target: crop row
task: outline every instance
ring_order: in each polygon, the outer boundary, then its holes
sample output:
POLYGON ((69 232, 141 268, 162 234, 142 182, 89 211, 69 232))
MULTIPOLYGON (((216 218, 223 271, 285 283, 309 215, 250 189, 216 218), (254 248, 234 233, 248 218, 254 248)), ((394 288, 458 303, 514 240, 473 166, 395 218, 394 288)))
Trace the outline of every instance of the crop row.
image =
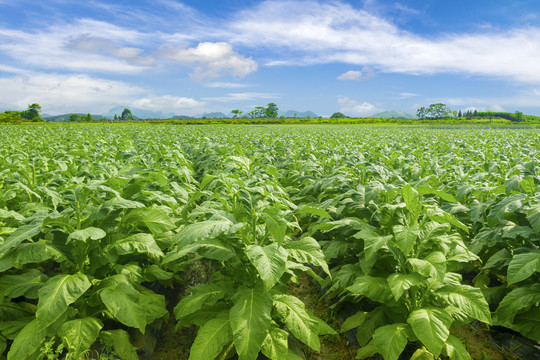
POLYGON ((260 353, 270 359, 300 359, 292 343, 300 342, 317 352, 321 349, 320 336, 352 331, 359 345, 358 358, 380 354, 387 360, 396 360, 406 350, 415 358, 470 359, 467 349, 450 330, 476 321, 506 327, 536 341, 540 340, 540 176, 540 135, 539 130, 390 128, 362 127, 187 127, 137 125, 115 126, 78 125, 74 126, 5 126, 0 136, 0 351, 9 359, 34 359, 50 350, 66 360, 108 351, 123 359, 138 359, 127 329, 143 332, 172 311, 178 327, 196 326, 198 330, 190 351, 190 359, 226 358, 236 353, 240 359, 256 359, 260 353), (347 306, 355 311, 336 329, 317 317, 287 287, 303 274, 308 274, 321 286, 321 295, 337 309, 347 306), (205 268, 205 278, 193 283, 185 280, 196 267, 205 268))

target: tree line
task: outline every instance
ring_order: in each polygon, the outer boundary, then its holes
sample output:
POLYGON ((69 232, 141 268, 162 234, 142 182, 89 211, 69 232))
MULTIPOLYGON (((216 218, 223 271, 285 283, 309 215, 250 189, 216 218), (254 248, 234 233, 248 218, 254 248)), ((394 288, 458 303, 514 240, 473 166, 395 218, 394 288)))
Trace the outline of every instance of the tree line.
POLYGON ((488 110, 483 112, 480 112, 476 110, 459 111, 448 108, 446 104, 440 103, 432 104, 428 107, 421 107, 417 109, 416 116, 418 119, 425 120, 425 119, 432 120, 442 119, 461 118, 471 119, 474 118, 482 118, 491 120, 495 118, 501 118, 516 122, 520 122, 525 120, 525 115, 519 111, 515 111, 514 113, 506 112, 496 112, 488 110))
POLYGON ((28 105, 28 110, 18 111, 6 111, 0 114, 0 122, 9 122, 9 123, 26 121, 37 122, 43 121, 40 115, 41 111, 41 106, 36 103, 28 105))

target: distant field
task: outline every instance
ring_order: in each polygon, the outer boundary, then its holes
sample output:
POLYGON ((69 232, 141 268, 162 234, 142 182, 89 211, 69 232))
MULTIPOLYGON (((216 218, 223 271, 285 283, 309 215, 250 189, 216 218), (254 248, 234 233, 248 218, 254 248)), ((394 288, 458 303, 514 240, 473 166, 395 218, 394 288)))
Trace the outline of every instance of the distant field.
POLYGON ((481 359, 528 358, 495 343, 495 331, 505 338, 540 341, 540 128, 518 126, 450 126, 443 123, 438 126, 285 125, 205 126, 72 124, 0 126, 0 350, 10 359, 57 358, 76 359, 99 355, 131 360, 154 353, 152 359, 211 359, 239 355, 239 359, 352 359, 382 355, 384 359, 419 358, 481 359))

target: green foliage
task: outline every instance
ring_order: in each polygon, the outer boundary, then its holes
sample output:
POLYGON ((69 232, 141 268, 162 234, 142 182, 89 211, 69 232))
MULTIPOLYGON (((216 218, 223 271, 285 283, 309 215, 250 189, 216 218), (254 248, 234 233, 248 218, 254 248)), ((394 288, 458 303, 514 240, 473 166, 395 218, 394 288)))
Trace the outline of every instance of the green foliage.
POLYGON ((358 357, 379 354, 393 360, 410 350, 416 360, 448 356, 451 360, 471 358, 451 329, 475 321, 507 327, 539 341, 538 320, 540 313, 540 221, 538 129, 445 128, 339 127, 222 127, 208 128, 134 125, 116 126, 80 124, 53 126, 5 126, 0 136, 0 349, 8 359, 59 358, 78 359, 94 347, 103 347, 106 355, 129 360, 139 358, 128 335, 133 329, 146 333, 148 324, 167 316, 164 286, 178 294, 180 286, 189 288, 173 307, 178 327, 194 327, 198 330, 189 355, 191 359, 231 358, 255 359, 262 354, 271 359, 296 359, 296 340, 315 351, 321 350, 321 336, 336 332, 309 310, 300 299, 289 292, 288 286, 306 273, 322 285, 327 299, 335 302, 335 313, 345 304, 355 310, 340 326, 342 331, 354 331, 360 346, 358 357))
POLYGON ((332 119, 340 119, 347 118, 347 116, 340 112, 336 112, 334 113, 329 117, 332 119))
POLYGON ((125 108, 122 112, 121 116, 120 117, 121 120, 133 120, 134 118, 130 109, 125 108))
POLYGON ((419 119, 429 119, 431 120, 448 118, 455 115, 453 113, 445 104, 441 103, 432 104, 427 108, 421 107, 417 110, 416 117, 419 119))

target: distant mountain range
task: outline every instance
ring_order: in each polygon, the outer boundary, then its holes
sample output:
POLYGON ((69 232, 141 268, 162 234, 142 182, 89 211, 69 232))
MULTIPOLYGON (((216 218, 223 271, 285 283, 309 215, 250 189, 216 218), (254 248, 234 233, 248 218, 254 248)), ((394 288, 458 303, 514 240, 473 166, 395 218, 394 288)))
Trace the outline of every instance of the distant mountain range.
POLYGON ((372 118, 386 118, 405 119, 416 119, 415 115, 406 112, 400 111, 385 111, 369 116, 372 118))
MULTIPOLYGON (((43 114, 42 117, 44 119, 55 122, 65 122, 69 121, 70 115, 73 113, 69 113, 67 114, 55 115, 43 114)), ((93 114, 95 115, 91 115, 93 120, 100 120, 104 118, 105 117, 101 115, 97 115, 93 114)), ((80 113, 76 113, 77 115, 81 116, 85 116, 88 114, 80 113)))
POLYGON ((135 108, 131 108, 126 106, 118 106, 109 110, 108 114, 103 114, 104 117, 113 119, 116 114, 119 118, 125 108, 130 109, 131 113, 135 118, 144 119, 171 119, 176 115, 173 113, 164 113, 160 111, 154 111, 135 108))
MULTIPOLYGON (((184 115, 179 115, 172 113, 166 113, 158 111, 154 111, 135 108, 130 108, 126 106, 118 106, 111 109, 106 113, 101 115, 91 115, 95 121, 104 118, 113 119, 116 114, 119 118, 126 107, 131 111, 135 119, 196 119, 205 118, 209 119, 224 118, 231 118, 235 115, 231 113, 227 114, 220 112, 206 112, 192 116, 184 115)), ((385 111, 369 116, 372 118, 384 118, 407 119, 414 119, 415 115, 402 111, 385 111)), ((317 114, 309 110, 305 111, 287 110, 289 111, 280 111, 278 114, 287 118, 292 118, 296 117, 301 118, 307 118, 305 117, 315 118, 319 117, 317 114)), ((69 121, 69 117, 71 113, 59 115, 51 116, 43 114, 43 117, 51 121, 69 121)), ((78 114, 82 116, 87 114, 78 114)))
POLYGON ((283 116, 287 118, 297 117, 300 118, 305 118, 309 116, 311 118, 316 118, 319 116, 310 110, 302 112, 294 110, 288 110, 290 111, 283 112, 279 112, 279 116, 283 116))

